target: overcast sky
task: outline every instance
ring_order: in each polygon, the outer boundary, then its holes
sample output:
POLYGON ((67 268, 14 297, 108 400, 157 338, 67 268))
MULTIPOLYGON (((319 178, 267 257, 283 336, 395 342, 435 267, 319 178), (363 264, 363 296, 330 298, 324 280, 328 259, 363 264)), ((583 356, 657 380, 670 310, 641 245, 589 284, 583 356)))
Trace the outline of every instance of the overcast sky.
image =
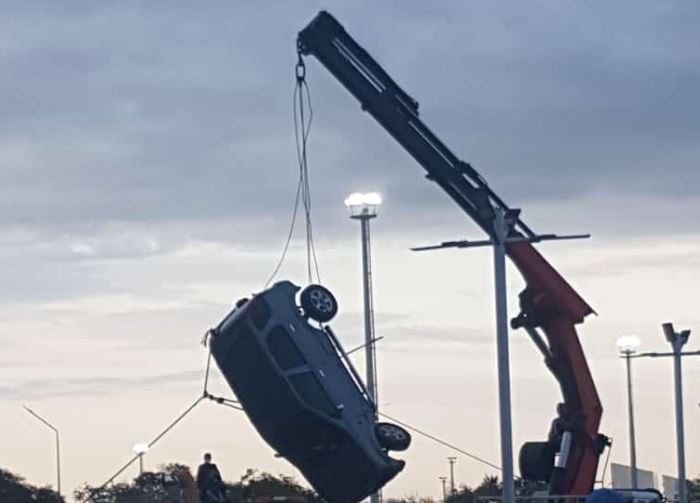
MULTIPOLYGON (((700 55, 699 4, 694 1, 368 2, 312 1, 28 2, 4 1, 0 10, 0 420, 0 466, 23 474, 36 484, 54 483, 50 433, 20 409, 26 402, 61 427, 64 450, 64 487, 101 483, 126 460, 134 443, 148 440, 200 393, 205 351, 198 343, 205 330, 219 321, 235 299, 260 289, 277 261, 289 223, 297 177, 292 115, 296 34, 322 8, 329 10, 420 105, 421 117, 459 156, 472 164, 510 205, 523 208, 523 220, 540 232, 592 232, 591 241, 543 245, 542 250, 598 312, 579 329, 606 409, 601 430, 616 438, 612 460, 627 463, 624 368, 616 357, 615 340, 620 335, 639 334, 646 350, 667 349, 659 326, 667 320, 698 331, 700 135, 700 55)), ((342 304, 335 329, 349 348, 361 342, 358 230, 341 204, 351 191, 377 189, 386 199, 373 228, 379 354, 381 408, 497 463, 499 454, 491 268, 489 251, 410 253, 410 245, 481 235, 470 222, 316 60, 308 59, 307 75, 315 114, 308 148, 320 275, 342 304)), ((258 438, 245 416, 206 403, 145 457, 148 468, 173 460, 196 466, 203 451, 211 450, 227 479, 237 479, 248 466, 291 475, 297 473, 258 438)), ((671 361, 637 360, 635 370, 639 466, 662 473, 675 474, 671 361)), ((524 334, 512 333, 514 443, 545 438, 558 396, 556 385, 524 334)), ((405 472, 387 487, 386 495, 438 495, 449 451, 416 437, 405 472)), ((698 445, 700 361, 687 360, 685 367, 687 446, 698 445)), ((302 236, 298 233, 280 277, 304 282, 302 236)), ((475 484, 488 469, 462 457, 456 466, 457 481, 475 484)), ((513 316, 522 282, 511 268, 509 298, 513 316)), ((700 455, 688 448, 689 474, 700 475, 700 455)), ((228 392, 220 378, 215 378, 217 393, 228 392)))

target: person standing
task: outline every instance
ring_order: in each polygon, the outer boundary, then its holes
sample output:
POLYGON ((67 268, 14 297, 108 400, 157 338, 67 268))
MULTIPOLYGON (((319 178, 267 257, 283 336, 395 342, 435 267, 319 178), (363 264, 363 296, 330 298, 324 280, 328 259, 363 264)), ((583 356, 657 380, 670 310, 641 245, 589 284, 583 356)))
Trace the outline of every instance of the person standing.
POLYGON ((225 502, 225 488, 219 471, 217 465, 211 462, 212 457, 210 453, 204 453, 204 462, 198 468, 196 480, 201 503, 221 503, 225 502))

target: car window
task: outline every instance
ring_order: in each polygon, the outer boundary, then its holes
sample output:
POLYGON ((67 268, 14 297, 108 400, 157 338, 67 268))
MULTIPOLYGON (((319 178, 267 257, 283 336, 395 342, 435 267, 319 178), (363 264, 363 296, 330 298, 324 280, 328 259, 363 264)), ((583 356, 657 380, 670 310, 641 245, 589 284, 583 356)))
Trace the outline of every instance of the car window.
POLYGON ((267 339, 269 349, 280 368, 284 371, 304 365, 307 363, 287 332, 282 326, 275 326, 270 332, 267 339))
POLYGON ((327 334, 323 332, 317 331, 316 334, 317 339, 322 347, 326 354, 331 355, 336 355, 336 351, 332 345, 327 334))
POLYGON ((258 330, 262 330, 270 319, 271 314, 271 310, 269 305, 265 299, 261 297, 253 299, 251 307, 249 305, 250 312, 250 316, 254 325, 258 330))
POLYGON ((324 389, 316 376, 313 372, 305 372, 289 376, 292 385, 297 392, 302 398, 306 404, 329 415, 338 415, 339 412, 324 389))

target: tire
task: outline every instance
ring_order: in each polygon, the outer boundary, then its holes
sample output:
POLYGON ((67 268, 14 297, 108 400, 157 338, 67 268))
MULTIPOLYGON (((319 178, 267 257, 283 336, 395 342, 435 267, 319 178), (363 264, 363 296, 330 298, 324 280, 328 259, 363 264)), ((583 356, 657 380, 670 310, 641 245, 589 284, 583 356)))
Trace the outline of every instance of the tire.
POLYGON ((300 297, 301 306, 304 312, 305 316, 319 322, 324 323, 329 321, 334 318, 338 311, 338 305, 336 299, 330 291, 321 285, 312 284, 302 290, 300 297))
POLYGON ((396 451, 405 451, 410 446, 411 440, 411 436, 408 431, 401 427, 390 423, 379 422, 375 426, 375 435, 381 447, 387 450, 396 451))
POLYGON ((525 479, 532 481, 549 482, 553 474, 556 449, 548 442, 526 442, 521 448, 519 455, 519 464, 521 476, 525 479))

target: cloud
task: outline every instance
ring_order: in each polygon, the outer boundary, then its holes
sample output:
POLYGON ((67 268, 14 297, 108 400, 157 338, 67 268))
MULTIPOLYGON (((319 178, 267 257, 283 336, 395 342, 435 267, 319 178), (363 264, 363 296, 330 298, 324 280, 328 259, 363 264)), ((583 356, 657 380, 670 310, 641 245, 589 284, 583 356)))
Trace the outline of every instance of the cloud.
POLYGON ((0 386, 0 397, 12 400, 85 395, 107 394, 123 391, 130 391, 199 381, 203 379, 202 369, 133 377, 101 377, 54 379, 40 379, 18 382, 13 384, 0 386))
MULTIPOLYGON (((3 8, 14 21, 3 33, 3 124, 0 128, 0 226, 65 229, 118 222, 181 225, 197 235, 201 222, 220 222, 220 228, 250 228, 245 240, 281 233, 286 225, 296 179, 291 114, 295 33, 316 14, 314 2, 299 8, 269 2, 268 9, 221 2, 209 9, 129 3, 60 7, 45 2, 39 7, 14 2, 3 8)), ((700 79, 697 30, 687 21, 698 8, 691 5, 659 6, 647 2, 645 10, 630 2, 605 7, 605 17, 595 5, 552 6, 546 2, 512 4, 502 10, 479 4, 461 4, 426 10, 419 4, 402 5, 401 22, 386 23, 397 14, 391 6, 375 9, 369 23, 362 8, 335 5, 335 14, 421 104, 424 119, 463 158, 474 163, 495 189, 515 205, 580 197, 589 191, 614 185, 620 201, 631 195, 652 194, 671 207, 700 183, 693 124, 699 120, 697 107, 688 106, 700 79)), ((455 212, 443 194, 426 184, 419 167, 379 129, 320 65, 310 59, 307 70, 316 109, 310 149, 316 216, 329 225, 329 215, 343 216, 340 204, 347 191, 372 185, 385 191, 404 225, 414 225, 455 212)), ((687 228, 693 218, 681 216, 687 228)))
POLYGON ((663 245, 650 249, 643 246, 635 247, 626 247, 625 249, 609 250, 607 254, 601 253, 602 257, 596 257, 584 264, 568 268, 568 273, 582 276, 602 275, 606 276, 633 273, 642 273, 646 271, 663 270, 667 271, 680 270, 694 271, 700 269, 700 247, 689 243, 685 244, 677 242, 671 245, 663 245))
POLYGON ((382 335, 385 335, 392 346, 399 346, 406 345, 412 348, 416 343, 441 344, 453 344, 473 346, 479 346, 483 344, 492 344, 495 339, 491 331, 479 328, 438 325, 422 325, 405 323, 386 326, 382 328, 382 335))

